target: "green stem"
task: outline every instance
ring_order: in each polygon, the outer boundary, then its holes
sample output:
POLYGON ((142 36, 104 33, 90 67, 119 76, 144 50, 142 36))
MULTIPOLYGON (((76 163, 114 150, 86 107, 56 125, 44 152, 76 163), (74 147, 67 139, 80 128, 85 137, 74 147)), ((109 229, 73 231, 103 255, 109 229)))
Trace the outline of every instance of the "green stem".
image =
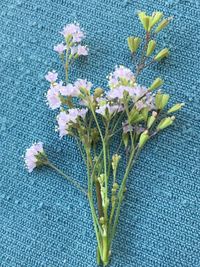
POLYGON ((110 212, 109 226, 109 234, 111 229, 111 228, 114 214, 116 205, 116 200, 115 200, 112 205, 111 214, 110 212))
POLYGON ((128 163, 123 180, 122 181, 118 194, 118 205, 116 211, 114 222, 113 226, 112 231, 110 242, 112 242, 113 239, 115 234, 118 221, 121 207, 122 202, 123 198, 124 188, 125 190, 126 183, 131 167, 135 152, 135 150, 133 149, 130 156, 128 163))
POLYGON ((94 227, 97 240, 98 247, 99 251, 99 253, 102 259, 102 255, 101 242, 99 232, 100 230, 101 236, 102 234, 102 230, 100 225, 99 224, 98 219, 96 215, 96 212, 94 206, 92 193, 91 182, 92 177, 90 175, 90 169, 89 154, 88 150, 86 148, 87 161, 87 165, 88 183, 88 198, 91 211, 93 222, 94 227), (99 227, 99 231, 98 230, 99 227))
POLYGON ((109 260, 109 250, 108 243, 108 239, 107 235, 105 236, 103 236, 102 241, 102 249, 103 247, 102 256, 102 261, 104 266, 106 266, 108 264, 109 260))
MULTIPOLYGON (((127 104, 125 104, 125 109, 128 120, 128 124, 131 129, 131 125, 129 121, 130 121, 129 118, 129 109, 127 104)), ((130 131, 131 142, 132 148, 134 146, 133 137, 132 131, 130 131)))
POLYGON ((82 157, 85 164, 86 166, 86 158, 82 150, 81 146, 79 142, 79 138, 75 136, 75 138, 77 142, 78 147, 82 157))
POLYGON ((88 194, 86 190, 77 182, 73 179, 66 175, 63 171, 59 169, 53 164, 49 162, 47 162, 46 165, 50 167, 56 171, 60 174, 65 178, 79 190, 87 196, 88 194))
POLYGON ((137 68, 136 70, 135 79, 137 79, 137 78, 140 73, 144 68, 146 60, 145 52, 146 52, 148 45, 148 44, 150 40, 150 34, 147 32, 146 34, 145 43, 142 53, 141 60, 139 60, 139 62, 136 67, 137 68))
MULTIPOLYGON (((107 170, 107 166, 106 151, 106 145, 102 132, 97 119, 96 115, 92 106, 91 104, 91 110, 96 124, 101 138, 103 149, 103 155, 104 167, 105 183, 105 188, 106 198, 108 194, 108 183, 107 170)), ((107 214, 105 214, 106 219, 107 218, 107 214)))

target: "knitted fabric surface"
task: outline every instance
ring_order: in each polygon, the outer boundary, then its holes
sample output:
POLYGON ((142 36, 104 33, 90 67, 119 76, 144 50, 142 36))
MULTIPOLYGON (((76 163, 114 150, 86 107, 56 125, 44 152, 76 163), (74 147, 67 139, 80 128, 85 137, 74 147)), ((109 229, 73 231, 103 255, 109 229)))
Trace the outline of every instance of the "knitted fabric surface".
POLYGON ((70 137, 60 140, 55 130, 55 113, 49 110, 45 102, 45 94, 49 86, 43 77, 48 71, 54 69, 60 72, 62 68, 57 55, 53 50, 53 46, 62 40, 59 32, 65 24, 76 21, 83 27, 87 34, 85 42, 90 49, 88 58, 77 62, 70 75, 72 83, 76 78, 86 78, 96 86, 107 86, 106 76, 119 64, 133 68, 126 42, 128 36, 141 32, 141 27, 135 13, 139 10, 150 12, 157 10, 162 11, 168 16, 174 16, 174 20, 166 31, 162 31, 160 43, 171 48, 171 56, 161 65, 145 71, 140 79, 141 85, 150 83, 159 76, 165 79, 165 91, 172 95, 175 102, 179 101, 187 103, 185 107, 177 116, 177 120, 174 126, 157 137, 146 146, 128 180, 128 190, 121 214, 112 254, 111 267, 200 267, 200 261, 200 204, 200 141, 199 134, 200 116, 199 71, 200 7, 199 0, 148 0, 100 0, 29 0, 1 0, 0 41, 0 70, 1 79, 0 104, 0 267, 63 267, 67 266, 88 267, 96 266, 95 251, 96 242, 88 203, 86 198, 82 195, 63 178, 47 168, 28 174, 21 157, 25 150, 35 141, 41 140, 45 145, 45 149, 52 160, 69 175, 85 186, 86 180, 85 168, 75 143, 70 137))

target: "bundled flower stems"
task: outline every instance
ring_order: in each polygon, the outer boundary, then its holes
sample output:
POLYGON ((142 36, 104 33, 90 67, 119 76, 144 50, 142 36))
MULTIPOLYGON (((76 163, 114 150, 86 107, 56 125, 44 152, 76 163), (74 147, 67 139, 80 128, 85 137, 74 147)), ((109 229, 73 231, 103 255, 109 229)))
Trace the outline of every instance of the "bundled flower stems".
POLYGON ((166 128, 172 125, 176 119, 173 113, 181 109, 184 103, 178 103, 168 108, 169 96, 160 89, 164 82, 161 78, 156 78, 151 85, 141 85, 137 84, 138 77, 144 69, 163 60, 169 56, 169 50, 164 48, 157 52, 157 36, 170 22, 172 18, 164 18, 163 12, 155 12, 150 16, 143 12, 139 12, 138 16, 144 29, 144 38, 132 36, 127 38, 128 47, 135 64, 133 71, 125 66, 116 66, 114 70, 108 77, 108 88, 104 89, 100 87, 94 88, 91 82, 84 79, 78 79, 74 82, 69 79, 70 70, 75 60, 82 56, 87 56, 89 51, 87 47, 81 44, 86 35, 77 23, 66 25, 61 33, 65 41, 53 47, 58 54, 65 69, 65 78, 61 81, 56 71, 49 72, 44 78, 51 84, 46 96, 50 108, 59 110, 57 117, 57 130, 61 138, 70 136, 76 139, 87 170, 87 183, 82 187, 77 180, 69 177, 49 161, 41 142, 33 144, 25 153, 25 162, 29 172, 32 172, 34 168, 44 166, 50 167, 62 175, 85 196, 89 203, 97 242, 97 264, 108 265, 112 252, 112 245, 116 231, 122 203, 125 197, 127 179, 139 154, 147 142, 166 128), (122 162, 125 157, 126 169, 122 171, 122 162), (115 143, 118 138, 119 142, 116 149, 115 143))

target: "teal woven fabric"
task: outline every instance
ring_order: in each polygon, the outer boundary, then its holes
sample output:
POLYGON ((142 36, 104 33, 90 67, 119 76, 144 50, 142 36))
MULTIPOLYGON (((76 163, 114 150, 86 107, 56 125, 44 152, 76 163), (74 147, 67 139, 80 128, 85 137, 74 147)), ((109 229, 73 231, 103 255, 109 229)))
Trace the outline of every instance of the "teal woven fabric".
POLYGON ((87 78, 96 86, 107 86, 106 77, 113 69, 116 64, 122 64, 132 68, 131 59, 125 42, 128 35, 141 33, 141 27, 135 13, 139 10, 153 11, 157 10, 164 11, 167 15, 174 16, 174 20, 167 30, 160 35, 160 43, 171 48, 171 57, 160 67, 145 71, 139 82, 147 84, 158 76, 164 77, 166 84, 165 88, 173 97, 174 101, 186 102, 186 106, 178 115, 178 120, 172 128, 150 142, 143 151, 129 178, 127 197, 124 203, 117 234, 113 248, 111 267, 200 267, 200 261, 200 141, 199 134, 200 116, 199 72, 200 7, 199 0, 148 0, 44 0, 2 0, 0 12, 0 73, 1 79, 0 102, 0 257, 0 267, 96 267, 95 252, 96 242, 87 200, 63 178, 48 169, 37 170, 30 174, 24 169, 22 155, 32 142, 40 140, 45 143, 45 148, 51 159, 68 174, 79 180, 82 185, 86 184, 85 168, 72 138, 59 140, 58 134, 54 132, 56 112, 50 111, 46 105, 44 95, 49 86, 43 76, 51 69, 61 70, 58 57, 52 49, 54 44, 62 40, 59 32, 66 23, 78 21, 87 33, 86 42, 90 49, 90 55, 77 63, 71 73, 71 80, 78 78, 87 78))

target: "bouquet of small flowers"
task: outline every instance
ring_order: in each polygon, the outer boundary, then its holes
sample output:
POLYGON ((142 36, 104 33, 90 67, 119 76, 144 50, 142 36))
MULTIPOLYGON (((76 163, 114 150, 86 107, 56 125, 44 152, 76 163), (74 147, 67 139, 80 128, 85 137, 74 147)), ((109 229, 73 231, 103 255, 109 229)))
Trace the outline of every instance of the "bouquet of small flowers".
POLYGON ((115 235, 122 203, 125 197, 127 178, 139 154, 147 142, 156 135, 174 123, 176 117, 171 114, 181 109, 184 103, 178 103, 168 108, 168 104, 170 96, 159 89, 164 83, 161 78, 157 78, 148 86, 138 85, 137 80, 143 69, 161 61, 169 55, 169 50, 165 48, 155 54, 157 35, 170 23, 171 18, 164 18, 163 12, 154 12, 151 16, 143 12, 139 12, 138 16, 143 26, 145 34, 143 38, 131 36, 127 39, 128 47, 135 64, 134 72, 124 66, 116 66, 114 70, 108 77, 108 89, 106 90, 100 87, 94 88, 91 82, 84 79, 78 79, 73 83, 69 83, 69 73, 74 61, 80 57, 88 55, 88 48, 81 44, 85 34, 77 23, 66 25, 61 33, 64 38, 64 42, 53 47, 58 54, 65 70, 65 79, 58 81, 58 75, 55 71, 49 72, 45 77, 50 84, 50 88, 46 95, 50 109, 59 109, 56 128, 61 138, 67 135, 76 139, 87 170, 87 189, 81 186, 76 180, 69 177, 49 161, 41 142, 33 144, 25 153, 25 162, 30 173, 36 167, 46 166, 53 169, 65 177, 68 181, 85 195, 89 203, 97 241, 97 264, 108 265, 111 254, 113 240, 115 235), (124 171, 119 171, 121 163, 125 159, 126 165, 124 171), (119 143, 116 148, 116 136, 118 137, 119 143))

